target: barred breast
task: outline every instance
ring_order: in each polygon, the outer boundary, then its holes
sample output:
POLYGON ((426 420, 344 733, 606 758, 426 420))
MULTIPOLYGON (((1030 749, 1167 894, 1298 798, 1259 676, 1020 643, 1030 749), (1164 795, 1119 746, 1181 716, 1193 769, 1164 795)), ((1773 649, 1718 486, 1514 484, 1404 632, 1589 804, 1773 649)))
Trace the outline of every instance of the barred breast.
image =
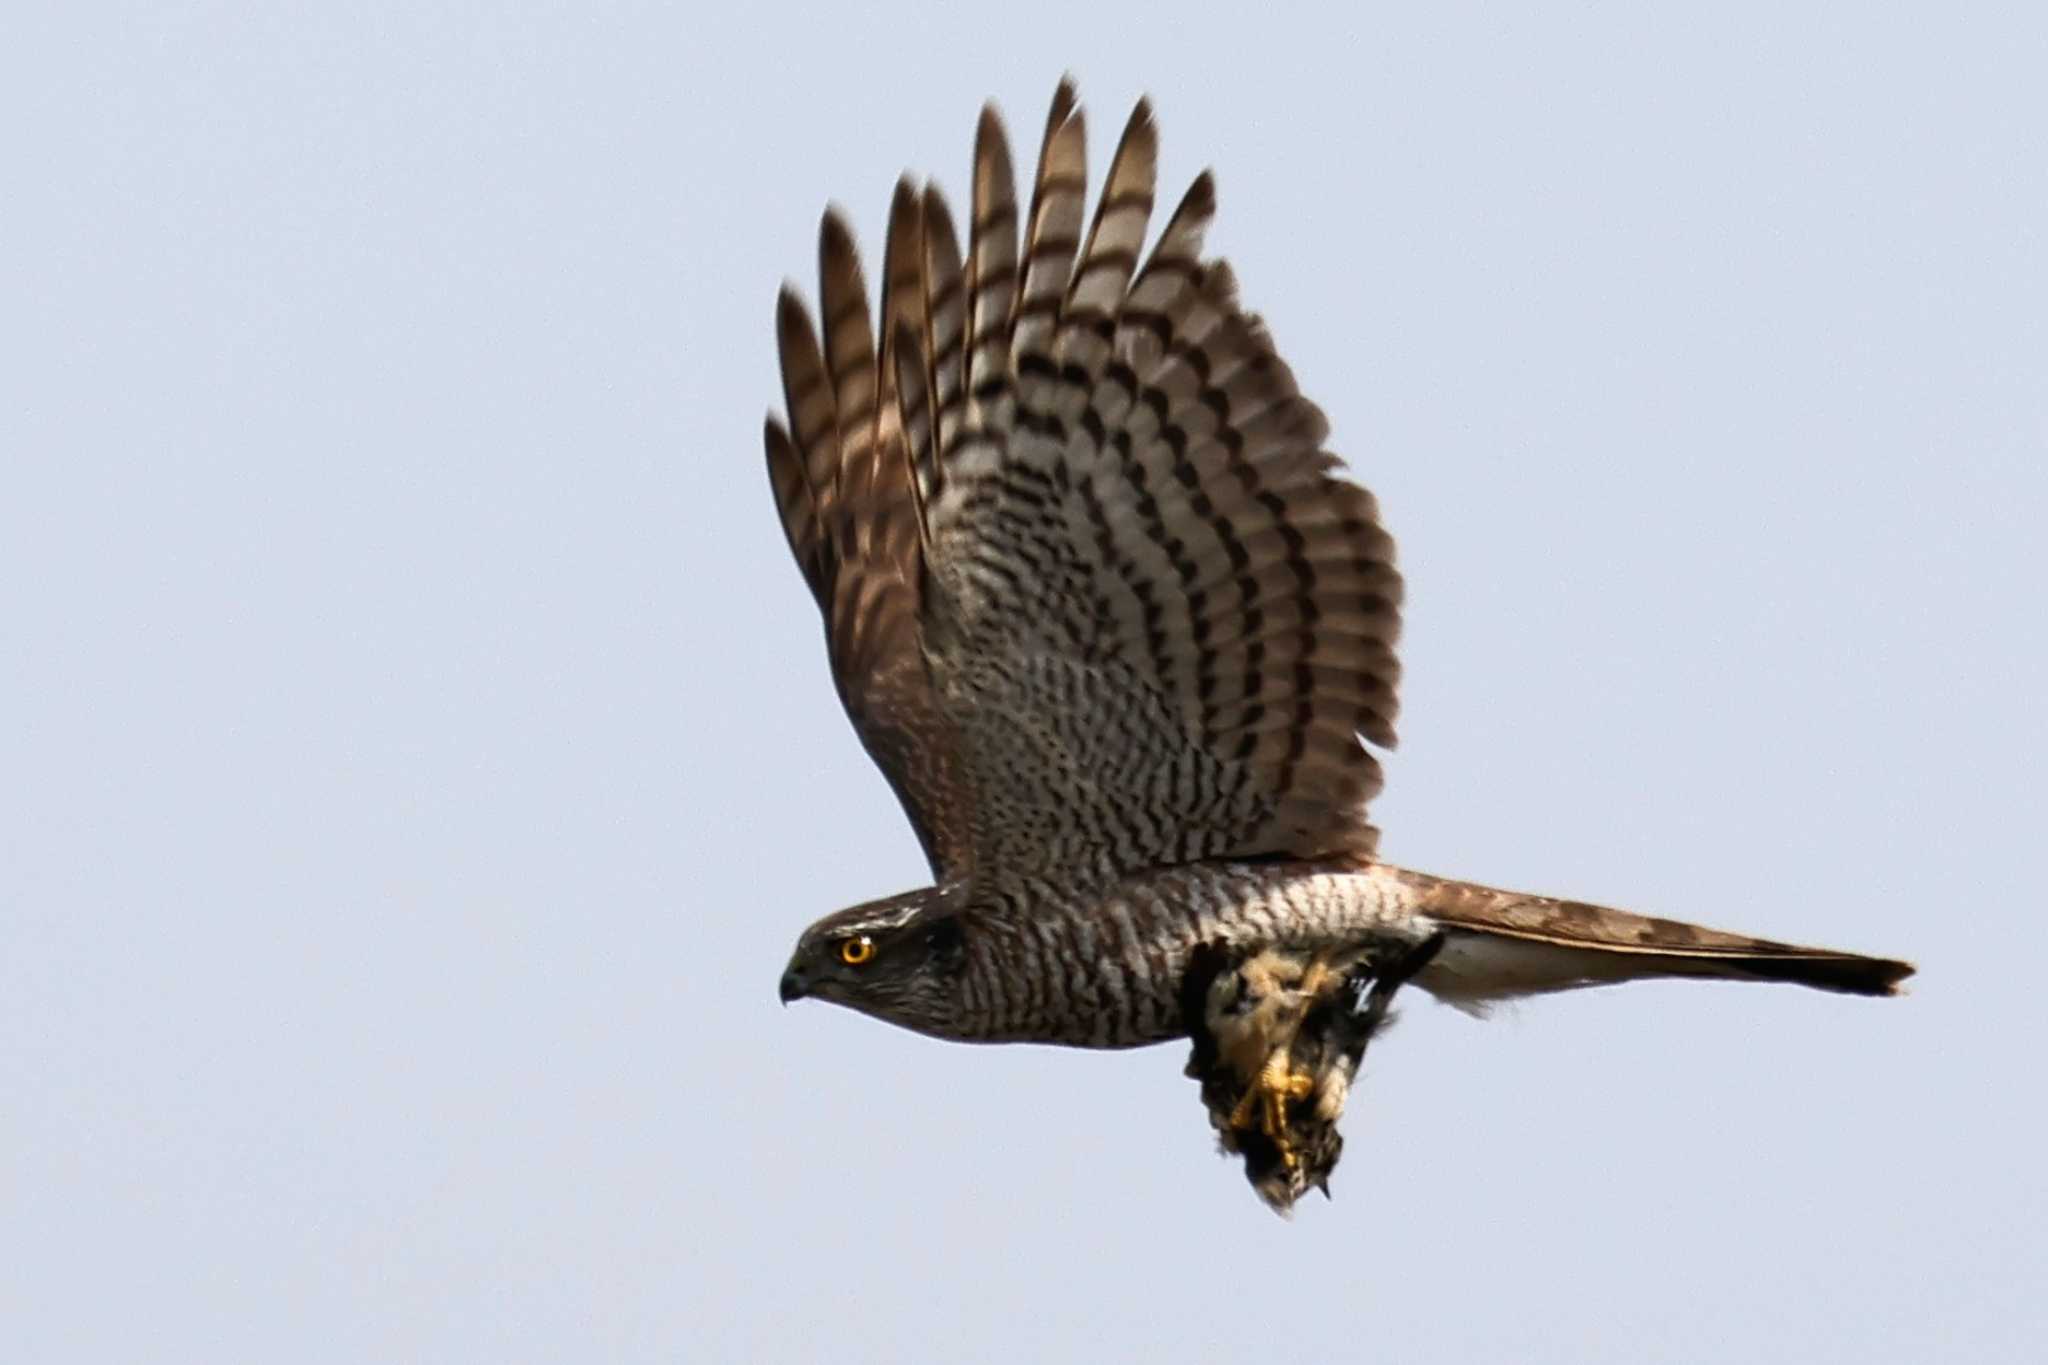
POLYGON ((974 1041, 1029 1041, 1098 1048, 1133 1048, 1186 1036, 1177 999, 1180 981, 1194 947, 1208 941, 1318 947, 1373 941, 1411 945, 1427 936, 1430 925, 1414 913, 1406 888, 1381 868, 1300 863, 1217 863, 1149 870, 1090 894, 1048 883, 1026 885, 976 913, 958 993, 957 1037, 974 1041))

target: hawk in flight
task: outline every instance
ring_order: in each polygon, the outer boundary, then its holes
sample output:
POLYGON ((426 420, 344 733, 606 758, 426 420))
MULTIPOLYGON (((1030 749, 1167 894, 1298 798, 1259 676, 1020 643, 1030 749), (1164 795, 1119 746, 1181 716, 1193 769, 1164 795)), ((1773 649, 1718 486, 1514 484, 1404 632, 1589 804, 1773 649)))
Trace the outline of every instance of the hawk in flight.
POLYGON ((1085 132, 1073 85, 1063 81, 1053 99, 1027 204, 1017 199, 1008 139, 992 107, 978 123, 966 246, 943 196, 904 178, 895 189, 879 286, 879 329, 848 226, 828 210, 820 233, 821 328, 787 287, 776 316, 788 419, 766 421, 767 470, 791 550, 823 614, 832 673, 852 723, 899 798, 930 861, 936 885, 830 914, 804 931, 780 983, 783 1001, 815 996, 942 1039, 1124 1048, 1183 1038, 1221 1144, 1276 1209, 1326 1182, 1341 1145, 1335 1126, 1366 1043, 1404 982, 1472 1010, 1509 997, 1660 976, 1779 981, 1862 995, 1890 995, 1912 966, 1425 875, 1379 862, 1366 807, 1383 782, 1371 745, 1394 745, 1402 581, 1374 500, 1325 448, 1327 424, 1240 299, 1230 267, 1202 253, 1216 198, 1209 174, 1197 178, 1144 252, 1154 202, 1157 132, 1142 100, 1126 125, 1091 218, 1086 215, 1085 132))

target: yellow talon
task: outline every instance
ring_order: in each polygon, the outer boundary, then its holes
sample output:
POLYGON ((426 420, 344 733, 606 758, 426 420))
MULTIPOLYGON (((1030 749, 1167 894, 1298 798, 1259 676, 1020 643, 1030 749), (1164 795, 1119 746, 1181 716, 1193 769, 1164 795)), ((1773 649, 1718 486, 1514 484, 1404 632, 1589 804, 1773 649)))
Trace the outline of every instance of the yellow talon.
POLYGON ((1254 1107, 1260 1097, 1260 1086, 1254 1082, 1244 1093, 1232 1110, 1229 1120, 1230 1127, 1234 1130, 1248 1130, 1252 1125, 1252 1116, 1254 1107))
POLYGON ((1307 1072, 1291 1072, 1286 1050, 1276 1050, 1232 1111, 1229 1124, 1235 1129, 1248 1130, 1252 1127, 1254 1110, 1259 1112, 1259 1128, 1274 1144, 1283 1163, 1291 1170, 1300 1160, 1288 1140, 1286 1109, 1288 1102, 1304 1100, 1315 1092, 1315 1078, 1307 1072))

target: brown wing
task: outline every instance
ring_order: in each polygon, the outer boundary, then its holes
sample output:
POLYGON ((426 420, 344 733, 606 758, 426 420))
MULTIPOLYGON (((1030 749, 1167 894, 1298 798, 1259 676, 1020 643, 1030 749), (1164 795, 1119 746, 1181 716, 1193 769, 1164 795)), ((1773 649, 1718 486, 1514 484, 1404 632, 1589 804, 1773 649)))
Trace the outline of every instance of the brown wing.
MULTIPOLYGON (((1020 224, 1001 122, 988 110, 977 133, 971 242, 963 260, 942 198, 899 188, 892 228, 885 383, 867 380, 820 379, 806 329, 785 322, 783 356, 798 454, 770 460, 808 477, 776 476, 792 544, 820 596, 848 709, 922 828, 963 829, 976 873, 1086 875, 1214 856, 1372 854, 1375 836, 1363 813, 1381 774, 1359 737, 1392 745, 1400 580, 1371 496, 1337 475, 1322 415, 1298 390, 1260 323, 1239 308, 1228 268, 1199 254, 1215 201, 1209 176, 1198 178, 1138 269, 1153 198, 1156 135, 1143 102, 1131 117, 1084 240, 1085 133, 1070 84, 1054 99, 1028 211, 1020 224), (915 676, 915 725, 853 699, 867 678, 915 676), (847 560, 812 551, 849 541, 864 546, 854 599, 874 604, 848 613, 847 560), (841 641, 887 620, 891 645, 876 664, 841 641), (848 440, 845 414, 879 391, 883 403, 870 437, 848 440), (904 735, 912 752, 886 755, 871 728, 904 735), (819 531, 835 506, 848 531, 819 531)), ((865 302, 832 285, 836 224, 828 219, 824 308, 834 330, 853 317, 865 340, 865 302)))
MULTIPOLYGON (((800 300, 785 286, 778 305, 778 337, 789 425, 768 418, 764 435, 771 483, 790 546, 823 614, 832 674, 855 730, 896 792, 940 881, 963 877, 971 867, 971 800, 952 724, 939 707, 921 648, 919 517, 893 395, 881 385, 864 281, 848 230, 836 214, 827 211, 821 231, 821 294, 827 326, 823 349, 800 300)), ((887 278, 898 278, 898 244, 916 249, 915 202, 906 183, 899 185, 887 278)), ((903 291, 892 289, 886 303, 893 311, 905 305, 903 291)))

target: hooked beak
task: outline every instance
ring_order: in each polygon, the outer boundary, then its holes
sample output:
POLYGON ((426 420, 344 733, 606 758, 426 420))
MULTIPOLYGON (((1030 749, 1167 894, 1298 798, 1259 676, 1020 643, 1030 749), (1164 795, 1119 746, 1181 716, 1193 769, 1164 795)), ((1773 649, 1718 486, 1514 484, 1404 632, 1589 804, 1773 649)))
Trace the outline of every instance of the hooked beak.
POLYGON ((779 992, 781 1001, 785 1006, 795 1000, 805 997, 808 993, 808 982, 800 970, 793 967, 784 973, 780 981, 779 992))

